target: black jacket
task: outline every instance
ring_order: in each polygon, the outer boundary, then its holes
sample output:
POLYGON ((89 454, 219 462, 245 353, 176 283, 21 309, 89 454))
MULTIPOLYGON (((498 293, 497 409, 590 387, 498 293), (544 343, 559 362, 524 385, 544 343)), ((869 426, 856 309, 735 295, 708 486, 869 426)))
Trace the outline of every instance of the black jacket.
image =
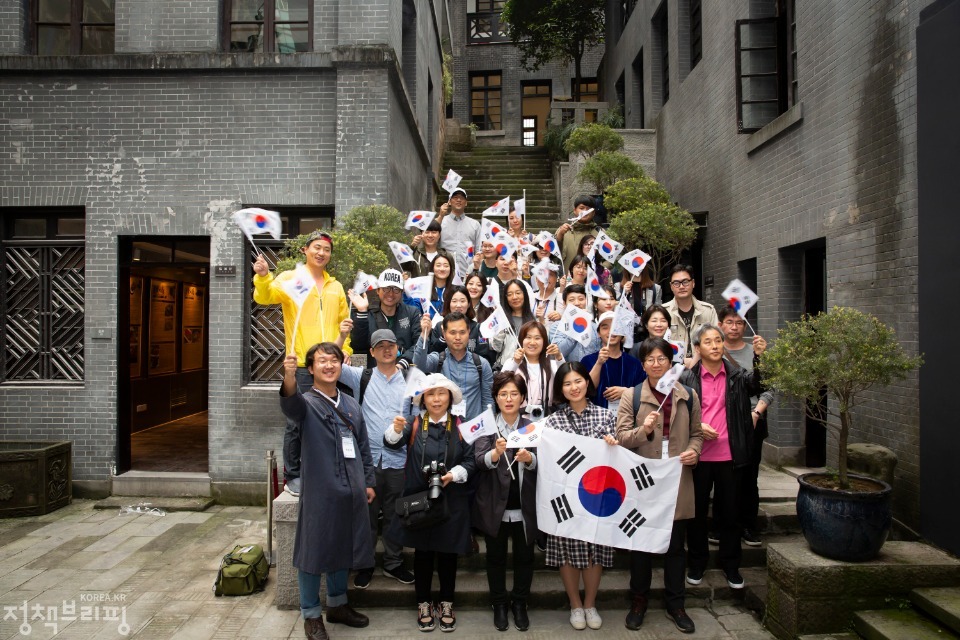
MULTIPOLYGON (((398 342, 399 358, 407 362, 412 362, 412 350, 421 333, 420 324, 423 310, 401 302, 397 306, 394 317, 393 330, 398 342)), ((390 329, 378 305, 375 310, 372 304, 370 309, 366 312, 359 312, 354 308, 351 314, 354 324, 351 334, 351 345, 355 353, 368 354, 371 347, 370 340, 373 333, 379 329, 390 329)))
MULTIPOLYGON (((752 451, 754 445, 751 396, 759 395, 763 390, 760 373, 756 367, 750 372, 738 367, 734 367, 724 360, 723 364, 726 376, 726 391, 725 396, 727 427, 732 458, 736 468, 750 463, 752 451)), ((701 379, 702 362, 698 362, 693 368, 684 371, 680 378, 680 382, 694 389, 703 402, 701 379)))

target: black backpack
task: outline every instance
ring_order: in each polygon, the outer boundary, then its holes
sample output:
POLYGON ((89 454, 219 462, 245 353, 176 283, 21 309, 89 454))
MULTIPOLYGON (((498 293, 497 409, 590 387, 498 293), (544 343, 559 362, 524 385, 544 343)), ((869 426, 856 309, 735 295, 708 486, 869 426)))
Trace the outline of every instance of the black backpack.
MULTIPOLYGON (((362 404, 366 389, 370 382, 372 375, 373 368, 366 368, 362 371, 359 383, 358 392, 357 403, 362 406, 362 404)), ((406 380, 408 376, 408 368, 403 368, 401 369, 404 380, 406 380)))
MULTIPOLYGON (((483 380, 482 373, 482 360, 476 353, 471 351, 470 354, 472 356, 473 362, 477 370, 478 380, 481 385, 483 380)), ((448 352, 445 348, 439 355, 437 366, 437 372, 442 373, 442 367, 448 353, 448 352)))

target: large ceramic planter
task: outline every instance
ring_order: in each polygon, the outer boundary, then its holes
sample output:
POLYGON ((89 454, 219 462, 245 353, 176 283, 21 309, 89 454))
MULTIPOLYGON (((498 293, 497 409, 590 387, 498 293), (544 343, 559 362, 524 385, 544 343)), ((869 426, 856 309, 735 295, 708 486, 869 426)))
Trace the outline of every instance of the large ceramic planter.
POLYGON ((824 476, 826 474, 812 473, 798 477, 800 487, 797 499, 797 514, 801 529, 811 549, 819 555, 841 561, 865 561, 876 557, 887 538, 892 522, 890 498, 892 491, 890 484, 871 478, 852 475, 848 476, 876 485, 877 490, 872 492, 844 491, 820 487, 810 483, 811 478, 824 476))
POLYGON ((70 503, 72 486, 71 453, 72 446, 70 442, 12 441, 0 441, 0 517, 16 517, 46 514, 70 503))

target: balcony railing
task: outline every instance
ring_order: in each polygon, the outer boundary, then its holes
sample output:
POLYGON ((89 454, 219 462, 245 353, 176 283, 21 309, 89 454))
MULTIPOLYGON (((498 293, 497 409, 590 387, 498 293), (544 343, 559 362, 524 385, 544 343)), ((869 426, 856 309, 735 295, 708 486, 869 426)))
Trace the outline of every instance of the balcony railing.
POLYGON ((505 26, 501 21, 501 14, 498 12, 485 12, 483 13, 472 13, 467 15, 467 23, 468 43, 472 44, 483 43, 488 43, 511 42, 510 36, 507 34, 505 26))

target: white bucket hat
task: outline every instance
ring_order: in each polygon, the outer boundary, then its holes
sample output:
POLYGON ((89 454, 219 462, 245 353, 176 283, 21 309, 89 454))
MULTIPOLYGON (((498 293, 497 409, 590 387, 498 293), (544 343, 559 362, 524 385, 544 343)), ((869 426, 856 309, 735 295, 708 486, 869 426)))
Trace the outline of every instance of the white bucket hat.
POLYGON ((463 398, 461 389, 453 382, 438 372, 426 376, 423 385, 423 392, 416 397, 418 402, 422 407, 422 400, 426 392, 432 389, 441 388, 449 390, 452 397, 450 406, 459 404, 463 398))

